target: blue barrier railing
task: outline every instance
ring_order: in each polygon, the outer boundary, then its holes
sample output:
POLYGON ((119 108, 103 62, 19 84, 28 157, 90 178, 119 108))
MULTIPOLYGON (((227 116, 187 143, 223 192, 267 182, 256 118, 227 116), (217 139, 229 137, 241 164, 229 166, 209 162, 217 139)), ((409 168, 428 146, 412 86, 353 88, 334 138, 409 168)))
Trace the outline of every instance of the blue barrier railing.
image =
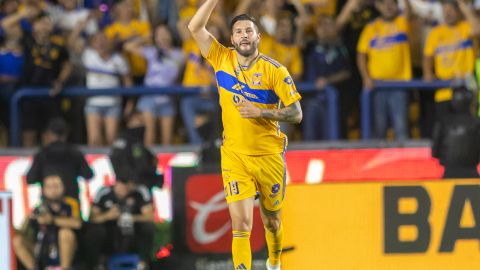
MULTIPOLYGON (((86 96, 109 95, 126 96, 149 95, 167 94, 172 95, 179 95, 198 94, 202 92, 201 88, 190 88, 179 86, 172 86, 163 88, 139 87, 126 88, 104 89, 89 89, 81 87, 73 87, 64 89, 59 95, 59 97, 86 96)), ((21 132, 21 108, 20 103, 23 99, 30 98, 46 98, 50 97, 48 88, 21 88, 13 95, 10 101, 10 142, 11 146, 21 146, 21 140, 20 136, 21 132)), ((334 87, 329 86, 322 92, 326 95, 328 102, 329 139, 338 139, 338 113, 337 92, 334 87)), ((302 94, 316 91, 314 84, 308 83, 300 83, 296 85, 302 94)))
POLYGON ((361 127, 362 139, 370 139, 372 130, 371 124, 372 118, 371 96, 375 91, 393 89, 393 88, 397 89, 414 90, 412 89, 425 90, 435 90, 439 88, 444 88, 449 87, 458 86, 458 84, 451 81, 437 81, 427 82, 420 80, 412 80, 410 81, 375 81, 375 85, 374 89, 370 90, 363 90, 361 96, 361 127))

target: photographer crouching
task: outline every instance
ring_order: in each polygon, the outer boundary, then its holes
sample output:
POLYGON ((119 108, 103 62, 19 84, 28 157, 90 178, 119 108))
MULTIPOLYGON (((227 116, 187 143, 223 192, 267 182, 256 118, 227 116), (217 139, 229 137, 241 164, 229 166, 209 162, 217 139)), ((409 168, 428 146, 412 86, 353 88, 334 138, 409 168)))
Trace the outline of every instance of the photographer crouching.
POLYGON ((100 269, 105 266, 108 256, 118 253, 134 253, 139 255, 140 259, 140 263, 137 269, 147 269, 153 244, 154 232, 154 226, 153 222, 154 216, 151 195, 145 188, 139 189, 133 181, 118 178, 114 186, 102 188, 95 197, 91 213, 90 220, 92 224, 85 235, 86 241, 89 245, 86 251, 90 269, 100 269))
POLYGON ((78 202, 73 198, 64 196, 64 185, 62 179, 57 175, 51 175, 45 177, 42 182, 42 202, 25 221, 21 231, 13 239, 15 253, 21 263, 27 270, 46 269, 54 269, 69 270, 73 260, 77 245, 77 241, 74 230, 78 230, 82 226, 78 202))

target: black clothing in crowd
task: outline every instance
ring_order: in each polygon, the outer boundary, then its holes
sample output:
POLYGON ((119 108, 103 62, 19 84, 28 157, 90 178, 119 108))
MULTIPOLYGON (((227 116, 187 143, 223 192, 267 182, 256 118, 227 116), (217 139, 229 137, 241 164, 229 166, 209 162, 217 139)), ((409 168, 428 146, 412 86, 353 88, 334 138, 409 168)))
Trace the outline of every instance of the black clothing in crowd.
POLYGON ((127 214, 132 216, 142 214, 142 208, 152 204, 152 199, 148 189, 142 186, 129 193, 125 198, 121 199, 117 197, 114 191, 114 187, 105 187, 98 192, 92 207, 100 209, 101 213, 106 213, 114 206, 119 208, 121 213, 117 220, 112 220, 101 223, 90 223, 84 237, 85 242, 88 246, 85 250, 88 265, 92 267, 96 266, 100 262, 103 255, 111 255, 117 253, 137 253, 144 262, 149 261, 153 245, 155 230, 153 222, 141 222, 129 221, 127 225, 122 219, 122 215, 127 214))
POLYGON ((41 183, 46 176, 53 175, 59 175, 63 182, 65 189, 65 195, 79 200, 79 189, 77 179, 80 176, 85 179, 89 179, 93 177, 93 172, 89 166, 82 152, 72 145, 64 141, 61 137, 66 137, 66 125, 64 121, 60 119, 54 119, 49 124, 48 131, 60 138, 41 148, 38 153, 34 155, 31 167, 27 174, 27 182, 30 184, 41 183))
POLYGON ((436 124, 433 135, 434 137, 432 149, 432 156, 438 158, 440 162, 445 168, 443 178, 478 178, 477 166, 480 161, 480 120, 470 113, 470 104, 472 100, 473 94, 467 90, 456 90, 450 103, 451 107, 451 114, 447 115, 436 124))

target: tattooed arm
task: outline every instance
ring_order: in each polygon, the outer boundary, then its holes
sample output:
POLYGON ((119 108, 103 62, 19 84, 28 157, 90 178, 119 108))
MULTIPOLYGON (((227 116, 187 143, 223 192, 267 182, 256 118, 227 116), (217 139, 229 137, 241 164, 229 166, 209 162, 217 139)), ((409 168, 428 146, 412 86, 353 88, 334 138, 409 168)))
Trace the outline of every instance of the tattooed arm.
POLYGON ((302 119, 302 110, 299 101, 297 101, 290 105, 286 107, 279 109, 262 109, 257 107, 248 100, 244 99, 239 108, 239 112, 243 118, 263 118, 286 122, 296 123, 300 123, 302 119))

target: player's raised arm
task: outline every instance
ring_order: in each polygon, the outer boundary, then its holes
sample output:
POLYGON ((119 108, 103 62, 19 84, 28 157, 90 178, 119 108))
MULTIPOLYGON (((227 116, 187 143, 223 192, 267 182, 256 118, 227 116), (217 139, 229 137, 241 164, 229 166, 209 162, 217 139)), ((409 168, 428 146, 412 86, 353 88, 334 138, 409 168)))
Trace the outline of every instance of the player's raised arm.
POLYGON ((206 26, 211 14, 219 0, 206 0, 200 7, 196 13, 192 18, 188 25, 188 28, 199 47, 203 56, 207 56, 208 52, 213 41, 212 35, 207 31, 206 26))

